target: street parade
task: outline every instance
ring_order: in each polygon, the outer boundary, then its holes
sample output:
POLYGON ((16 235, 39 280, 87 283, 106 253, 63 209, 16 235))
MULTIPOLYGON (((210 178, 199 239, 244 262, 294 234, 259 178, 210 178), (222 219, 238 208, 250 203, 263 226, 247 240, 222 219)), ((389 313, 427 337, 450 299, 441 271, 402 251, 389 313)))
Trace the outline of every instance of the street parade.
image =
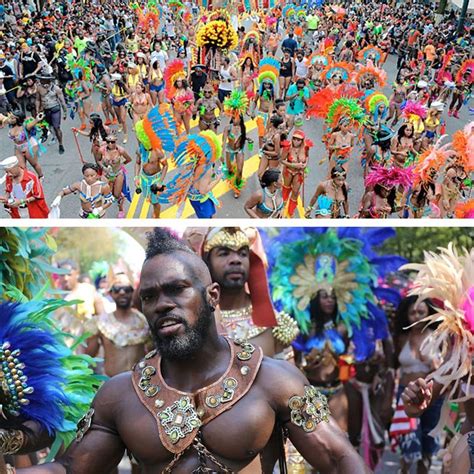
POLYGON ((353 2, 253 0, 148 1, 96 0, 72 1, 26 0, 0 3, 0 197, 3 218, 213 218, 396 218, 473 218, 472 178, 474 167, 474 127, 472 95, 474 68, 471 9, 461 10, 451 3, 362 1, 353 2))

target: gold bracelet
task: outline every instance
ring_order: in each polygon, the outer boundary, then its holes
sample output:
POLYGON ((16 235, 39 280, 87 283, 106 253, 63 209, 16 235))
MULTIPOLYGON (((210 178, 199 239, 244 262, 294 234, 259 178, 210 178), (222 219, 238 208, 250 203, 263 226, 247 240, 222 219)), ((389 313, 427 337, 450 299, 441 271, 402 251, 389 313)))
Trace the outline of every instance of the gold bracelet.
POLYGON ((23 432, 19 430, 10 430, 0 429, 0 454, 8 455, 15 454, 23 447, 25 437, 23 432))

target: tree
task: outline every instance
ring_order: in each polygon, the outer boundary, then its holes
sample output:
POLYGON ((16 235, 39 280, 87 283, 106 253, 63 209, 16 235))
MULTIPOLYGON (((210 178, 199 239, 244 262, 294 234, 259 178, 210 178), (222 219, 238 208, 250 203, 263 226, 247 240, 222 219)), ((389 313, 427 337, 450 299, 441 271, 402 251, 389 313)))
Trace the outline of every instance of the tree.
POLYGON ((397 234, 396 238, 388 240, 381 248, 382 253, 391 254, 398 254, 404 257, 410 262, 420 263, 424 261, 423 251, 437 251, 437 247, 447 247, 449 242, 453 241, 459 251, 463 247, 468 249, 472 248, 474 240, 474 228, 452 227, 431 227, 409 228, 405 227, 396 229, 397 234))
POLYGON ((67 258, 69 258, 79 263, 81 273, 83 274, 88 272, 93 262, 98 261, 106 261, 112 264, 118 261, 122 252, 123 241, 119 234, 108 228, 71 228, 63 227, 53 231, 58 250, 55 256, 56 261, 67 258))

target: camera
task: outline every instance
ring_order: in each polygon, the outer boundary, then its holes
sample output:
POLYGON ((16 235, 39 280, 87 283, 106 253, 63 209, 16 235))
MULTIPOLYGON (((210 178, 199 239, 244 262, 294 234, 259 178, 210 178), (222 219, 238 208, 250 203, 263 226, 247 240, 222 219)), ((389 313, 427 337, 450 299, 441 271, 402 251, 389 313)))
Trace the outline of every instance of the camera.
POLYGON ((156 194, 160 192, 164 191, 165 187, 164 185, 159 186, 156 184, 152 184, 150 187, 151 192, 154 194, 156 194))

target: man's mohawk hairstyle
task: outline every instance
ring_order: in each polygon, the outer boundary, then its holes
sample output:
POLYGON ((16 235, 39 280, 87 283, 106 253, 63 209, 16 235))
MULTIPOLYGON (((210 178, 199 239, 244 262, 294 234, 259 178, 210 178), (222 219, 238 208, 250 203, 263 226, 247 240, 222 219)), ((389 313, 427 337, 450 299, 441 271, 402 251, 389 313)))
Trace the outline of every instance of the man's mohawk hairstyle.
POLYGON ((156 227, 153 231, 147 234, 148 243, 146 250, 146 260, 150 259, 158 255, 170 254, 179 251, 189 253, 194 255, 194 253, 185 243, 182 239, 181 239, 169 229, 156 227))

